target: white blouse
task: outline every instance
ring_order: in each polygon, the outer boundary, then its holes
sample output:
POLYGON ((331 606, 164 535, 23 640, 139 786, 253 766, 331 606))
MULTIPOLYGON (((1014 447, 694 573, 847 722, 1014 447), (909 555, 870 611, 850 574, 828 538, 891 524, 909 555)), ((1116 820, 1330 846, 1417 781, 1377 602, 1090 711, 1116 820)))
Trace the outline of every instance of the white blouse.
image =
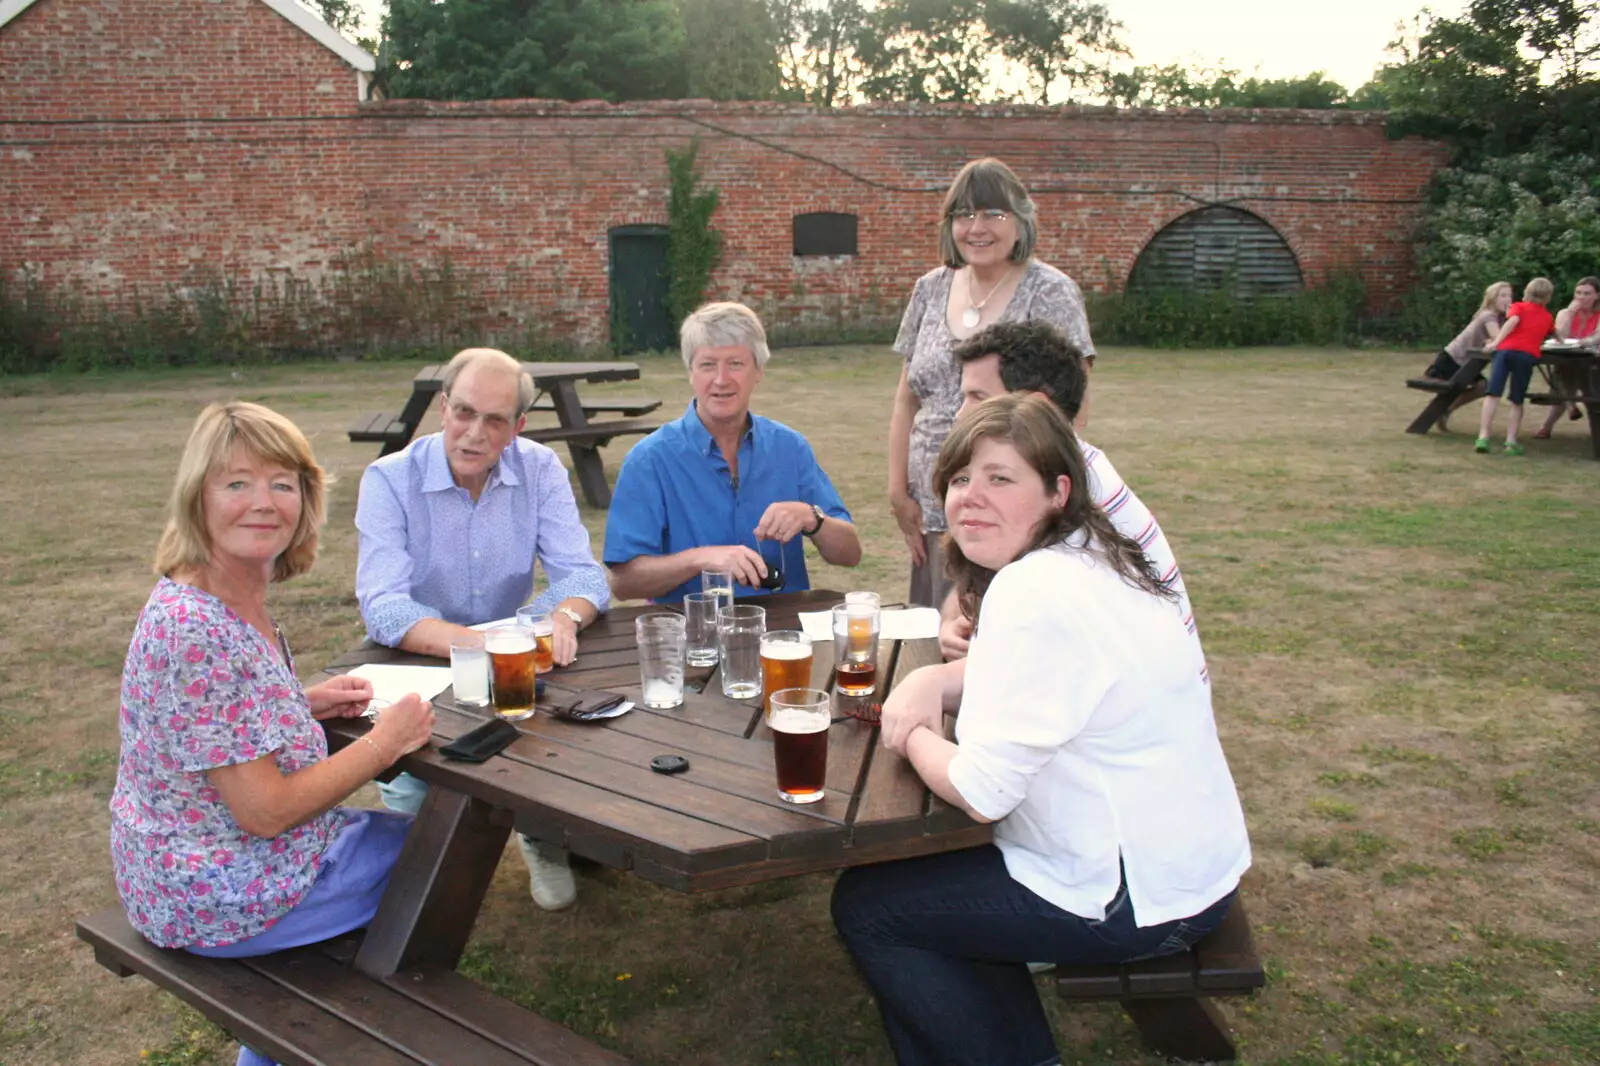
POLYGON ((1252 860, 1242 810, 1215 728, 1205 661, 1193 625, 1179 605, 1136 589, 1082 547, 1083 535, 1034 552, 1001 569, 985 595, 967 663, 950 780, 974 810, 997 821, 995 836, 1011 877, 1061 909, 1097 921, 1118 889, 1122 861, 1137 924, 1147 926, 1195 915, 1235 887, 1252 860))

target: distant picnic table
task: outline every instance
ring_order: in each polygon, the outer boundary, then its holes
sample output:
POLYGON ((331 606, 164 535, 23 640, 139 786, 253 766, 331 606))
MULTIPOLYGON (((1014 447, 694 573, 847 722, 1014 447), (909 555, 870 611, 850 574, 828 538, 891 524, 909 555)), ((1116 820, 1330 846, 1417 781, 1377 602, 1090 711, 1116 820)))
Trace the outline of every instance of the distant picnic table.
MULTIPOLYGON (((633 362, 522 362, 522 369, 532 377, 537 393, 528 413, 553 412, 558 418, 557 426, 528 426, 521 436, 547 444, 566 442, 585 501, 597 510, 609 507, 611 496, 599 450, 617 436, 649 434, 660 424, 642 417, 662 406, 659 398, 609 398, 584 401, 578 395, 579 382, 595 384, 640 379, 640 367, 633 362), (599 421, 589 421, 594 414, 617 414, 623 417, 599 421)), ((442 387, 444 364, 425 366, 413 378, 411 395, 398 415, 378 411, 361 415, 348 430, 350 441, 380 443, 379 457, 401 450, 409 444, 442 387)))
MULTIPOLYGON (((1592 442, 1593 457, 1600 461, 1600 353, 1595 349, 1564 342, 1545 344, 1534 366, 1547 391, 1528 393, 1527 403, 1544 406, 1572 403, 1581 404, 1586 411, 1592 442), (1582 382, 1575 389, 1573 382, 1582 382)), ((1492 352, 1475 349, 1469 351, 1467 360, 1448 381, 1425 377, 1406 379, 1409 388, 1435 393, 1433 397, 1407 428, 1407 433, 1426 434, 1450 408, 1454 401, 1474 388, 1478 378, 1489 364, 1492 352)))

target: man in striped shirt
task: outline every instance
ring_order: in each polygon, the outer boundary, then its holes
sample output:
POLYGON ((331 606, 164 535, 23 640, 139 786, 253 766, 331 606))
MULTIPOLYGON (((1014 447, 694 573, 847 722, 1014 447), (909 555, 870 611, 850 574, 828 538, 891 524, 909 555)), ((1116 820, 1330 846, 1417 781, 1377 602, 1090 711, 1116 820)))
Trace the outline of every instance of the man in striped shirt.
MULTIPOLYGON (((1076 420, 1088 385, 1083 354, 1053 325, 1037 320, 997 323, 961 343, 952 353, 961 364, 962 412, 993 396, 1016 391, 1037 391, 1053 401, 1072 422, 1076 420)), ((1195 632, 1195 620, 1176 558, 1157 520, 1117 472, 1103 452, 1080 438, 1089 477, 1089 494, 1121 532, 1138 543, 1155 566, 1164 583, 1177 591, 1189 631, 1195 632)), ((962 615, 952 596, 943 604, 940 643, 946 660, 966 656, 972 623, 962 615)))

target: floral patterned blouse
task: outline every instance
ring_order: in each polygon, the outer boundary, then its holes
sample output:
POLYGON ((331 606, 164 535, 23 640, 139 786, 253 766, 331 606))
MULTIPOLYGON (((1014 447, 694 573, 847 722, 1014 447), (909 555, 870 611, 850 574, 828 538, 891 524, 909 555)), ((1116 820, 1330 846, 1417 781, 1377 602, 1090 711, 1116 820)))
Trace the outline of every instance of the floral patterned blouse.
POLYGON ((255 836, 240 827, 204 772, 210 768, 247 762, 270 753, 285 775, 327 757, 326 736, 313 718, 291 662, 219 599, 195 587, 162 578, 141 612, 125 663, 120 714, 121 754, 112 804, 111 850, 117 887, 132 925, 155 944, 165 947, 224 946, 265 932, 301 900, 318 875, 323 853, 346 823, 343 810, 336 807, 272 839, 255 836))
MULTIPOLYGON (((911 429, 908 480, 909 493, 922 505, 924 532, 943 532, 947 528, 942 501, 932 491, 932 476, 937 457, 961 404, 960 369, 951 353, 959 342, 948 329, 947 302, 956 271, 942 265, 917 280, 893 347, 906 360, 908 384, 920 403, 911 429)), ((1095 353, 1079 286, 1061 270, 1032 259, 998 321, 1047 320, 1059 328, 1087 356, 1095 353)))

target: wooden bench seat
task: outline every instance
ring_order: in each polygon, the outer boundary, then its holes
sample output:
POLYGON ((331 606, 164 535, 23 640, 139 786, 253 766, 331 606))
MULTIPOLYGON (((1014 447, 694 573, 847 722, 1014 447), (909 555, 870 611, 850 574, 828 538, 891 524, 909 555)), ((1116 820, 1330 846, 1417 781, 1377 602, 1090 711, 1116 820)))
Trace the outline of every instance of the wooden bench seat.
POLYGON ((361 416, 352 423, 348 431, 349 440, 356 443, 375 442, 387 445, 397 443, 401 446, 408 443, 413 431, 399 417, 386 413, 368 413, 361 416))
POLYGON ((238 1039, 286 1066, 447 1066, 626 1066, 626 1059, 485 990, 451 970, 404 970, 383 981, 371 979, 350 966, 361 938, 354 934, 298 949, 250 959, 217 960, 153 946, 132 928, 120 907, 111 907, 78 922, 78 936, 93 946, 97 961, 119 976, 139 974, 188 1003, 238 1039))
POLYGON ((659 427, 658 423, 645 419, 629 419, 600 422, 593 422, 581 427, 550 426, 546 427, 528 427, 522 433, 523 437, 543 443, 567 442, 582 447, 598 448, 604 446, 617 436, 649 434, 659 427))
MULTIPOLYGON (((591 418, 600 413, 618 414, 628 418, 634 418, 651 413, 662 406, 661 399, 629 398, 609 398, 599 401, 582 401, 581 407, 587 417, 591 418)), ((545 412, 552 413, 558 410, 554 399, 549 396, 534 403, 528 410, 532 412, 545 412)))
POLYGON ((1536 405, 1545 406, 1551 406, 1570 403, 1581 403, 1585 404, 1600 403, 1600 396, 1581 394, 1570 395, 1566 394, 1559 395, 1547 392, 1534 393, 1530 391, 1526 396, 1526 402, 1536 405))
POLYGON ((1408 388, 1439 393, 1453 389, 1454 385, 1450 381, 1427 377, 1407 378, 1405 383, 1408 388))
POLYGON ((1163 1054, 1187 1060, 1232 1061, 1237 1052, 1221 1012, 1208 1001, 1211 997, 1245 995, 1265 985, 1265 972, 1257 955, 1242 898, 1236 898, 1222 924, 1187 952, 1120 966, 1061 966, 1056 971, 1057 992, 1062 999, 1084 1001, 1119 1000, 1148 1043, 1163 1054))

